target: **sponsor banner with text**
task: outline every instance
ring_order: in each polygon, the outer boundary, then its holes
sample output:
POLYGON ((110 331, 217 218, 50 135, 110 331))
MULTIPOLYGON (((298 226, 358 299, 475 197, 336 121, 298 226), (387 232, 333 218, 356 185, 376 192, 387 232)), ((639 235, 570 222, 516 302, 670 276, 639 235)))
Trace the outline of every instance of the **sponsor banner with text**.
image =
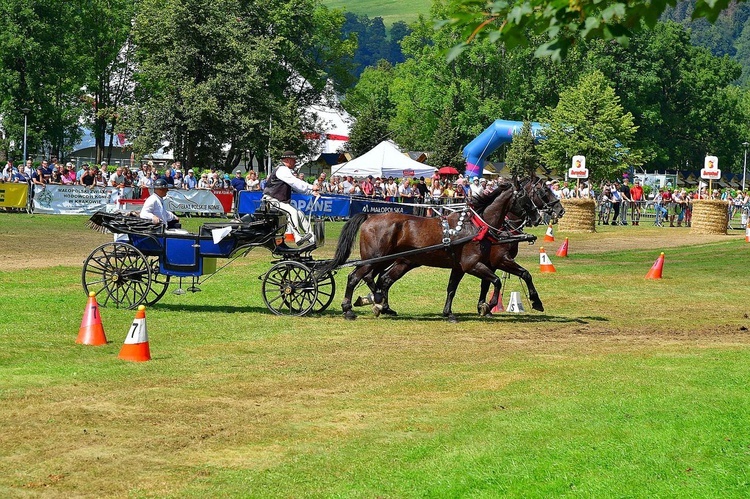
POLYGON ((122 198, 132 198, 133 188, 103 187, 88 188, 84 186, 66 185, 49 185, 43 186, 35 185, 33 197, 33 213, 52 214, 89 215, 99 211, 112 211, 116 209, 118 201, 122 198))
POLYGON ((28 183, 0 183, 0 207, 22 208, 26 208, 28 197, 28 183))

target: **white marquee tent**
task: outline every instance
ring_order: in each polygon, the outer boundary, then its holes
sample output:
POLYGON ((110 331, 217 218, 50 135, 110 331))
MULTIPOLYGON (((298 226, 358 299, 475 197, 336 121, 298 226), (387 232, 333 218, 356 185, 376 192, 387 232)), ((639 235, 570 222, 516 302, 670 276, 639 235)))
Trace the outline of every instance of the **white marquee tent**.
POLYGON ((392 177, 399 178, 407 176, 412 177, 431 177, 437 169, 431 166, 412 160, 398 149, 395 143, 387 140, 382 142, 366 153, 348 162, 333 167, 332 174, 342 176, 350 175, 356 178, 363 178, 369 175, 382 178, 392 177))

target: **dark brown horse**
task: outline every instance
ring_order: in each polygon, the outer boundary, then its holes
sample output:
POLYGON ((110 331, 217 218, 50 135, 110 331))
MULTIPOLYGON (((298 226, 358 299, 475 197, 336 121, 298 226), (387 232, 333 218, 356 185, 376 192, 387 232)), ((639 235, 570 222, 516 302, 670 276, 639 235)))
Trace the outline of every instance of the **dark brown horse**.
MULTIPOLYGON (((534 285, 531 274, 514 260, 518 253, 518 242, 508 242, 490 241, 489 250, 489 266, 493 272, 500 270, 523 279, 527 286, 532 307, 536 310, 543 312, 544 308, 534 285)), ((372 291, 376 300, 374 311, 388 315, 397 315, 389 306, 388 295, 390 287, 407 272, 418 266, 414 262, 403 259, 398 259, 387 269, 379 277, 372 291)), ((564 210, 561 203, 542 180, 534 177, 522 183, 536 209, 552 218, 559 218, 563 216, 564 210)), ((496 286, 490 302, 486 302, 486 295, 493 280, 482 279, 477 309, 480 315, 490 315, 490 311, 498 304, 500 287, 496 286)), ((526 221, 516 218, 513 213, 509 213, 504 227, 511 234, 519 232, 526 221)), ((464 275, 459 269, 452 268, 448 289, 456 289, 464 275)), ((528 240, 533 241, 533 236, 528 240)))
MULTIPOLYGON (((469 210, 442 218, 429 218, 395 213, 379 214, 357 214, 343 226, 334 258, 326 267, 332 269, 343 265, 351 253, 356 237, 360 233, 360 255, 362 262, 349 276, 342 308, 346 319, 355 319, 351 299, 355 287, 363 278, 371 289, 377 289, 374 280, 398 259, 406 261, 413 267, 422 266, 449 268, 463 275, 467 273, 494 284, 499 294, 500 280, 489 266, 490 240, 484 235, 490 230, 498 230, 503 224, 507 214, 512 214, 518 218, 530 220, 537 225, 542 217, 525 190, 516 183, 503 184, 492 192, 478 197, 474 207, 475 219, 469 210), (398 254, 396 258, 389 257, 398 254)), ((452 278, 449 282, 443 315, 451 320, 455 320, 451 307, 457 281, 452 278)), ((376 303, 382 300, 376 295, 376 303)))

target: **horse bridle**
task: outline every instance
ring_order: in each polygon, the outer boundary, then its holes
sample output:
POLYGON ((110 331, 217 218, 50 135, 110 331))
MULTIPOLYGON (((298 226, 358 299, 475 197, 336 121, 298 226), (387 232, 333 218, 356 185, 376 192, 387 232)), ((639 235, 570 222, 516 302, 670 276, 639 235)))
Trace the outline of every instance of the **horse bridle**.
POLYGON ((548 215, 551 217, 555 215, 555 211, 552 207, 555 202, 548 202, 543 199, 541 195, 538 195, 538 191, 541 187, 543 189, 547 187, 542 184, 540 179, 539 181, 532 183, 531 187, 534 192, 537 193, 536 197, 540 198, 539 199, 539 203, 535 202, 534 196, 529 196, 532 203, 539 213, 548 215))

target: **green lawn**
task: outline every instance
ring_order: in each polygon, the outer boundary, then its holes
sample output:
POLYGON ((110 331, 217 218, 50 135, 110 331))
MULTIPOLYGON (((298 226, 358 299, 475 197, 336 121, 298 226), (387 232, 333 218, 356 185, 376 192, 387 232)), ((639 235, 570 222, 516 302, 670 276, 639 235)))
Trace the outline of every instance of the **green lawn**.
MULTIPOLYGON (((97 348, 74 344, 86 301, 80 285, 80 265, 51 266, 32 270, 0 270, 0 341, 0 496, 333 497, 612 497, 747 497, 750 492, 750 388, 750 294, 742 264, 750 246, 738 233, 718 241, 687 238, 688 230, 606 226, 596 234, 557 234, 558 242, 545 244, 558 273, 538 274, 539 245, 522 246, 518 261, 531 270, 547 311, 476 317, 477 280, 466 277, 453 304, 461 322, 451 325, 440 317, 448 271, 418 268, 393 287, 392 304, 400 316, 376 319, 364 308, 356 321, 344 321, 338 307, 344 291, 340 288, 330 310, 318 316, 295 318, 272 316, 263 305, 258 277, 268 270, 271 258, 266 250, 253 251, 205 283, 198 294, 170 294, 146 311, 152 360, 142 364, 116 359, 135 312, 107 307, 101 311, 109 344, 97 348), (663 280, 647 281, 643 278, 661 251, 667 253, 663 280), (685 243, 663 249, 658 242, 666 233, 687 237, 685 243), (556 258, 553 253, 564 236, 570 236, 570 258, 556 258), (632 240, 632 248, 606 250, 607 241, 632 240)), ((28 230, 48 236, 41 254, 60 250, 70 235, 87 236, 82 217, 53 217, 0 214, 0 254, 5 254, 10 241, 28 230)), ((328 245, 315 253, 329 257, 341 224, 328 224, 328 245)), ((512 278, 505 293, 523 288, 512 278)), ((336 280, 343 287, 348 271, 341 271, 336 280)), ((83 257, 94 247, 79 247, 83 257)), ((200 220, 186 221, 193 230, 200 220)))
POLYGON ((398 21, 402 21, 410 23, 416 20, 420 14, 428 17, 432 2, 429 0, 418 0, 411 2, 404 2, 393 0, 323 0, 323 4, 329 7, 351 12, 362 15, 363 14, 367 15, 371 18, 378 17, 382 17, 386 25, 389 26, 398 21))

